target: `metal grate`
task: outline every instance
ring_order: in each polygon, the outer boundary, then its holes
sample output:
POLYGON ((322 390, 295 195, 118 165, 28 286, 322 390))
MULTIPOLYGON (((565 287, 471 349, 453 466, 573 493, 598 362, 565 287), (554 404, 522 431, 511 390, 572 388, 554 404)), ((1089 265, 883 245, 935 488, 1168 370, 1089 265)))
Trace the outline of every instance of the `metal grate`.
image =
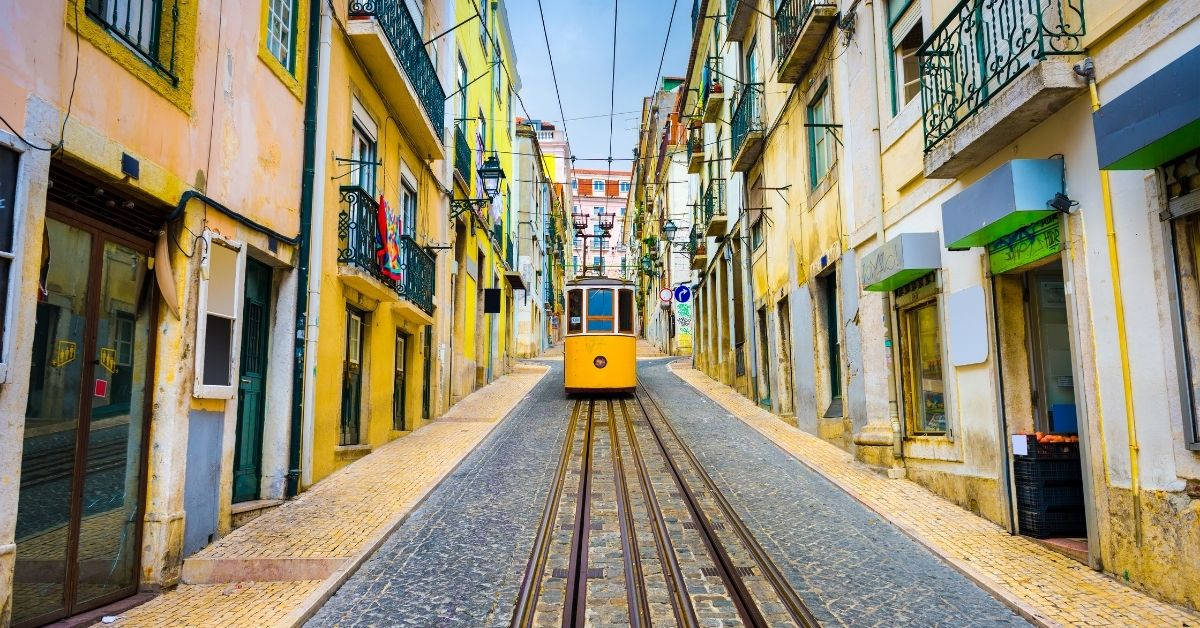
POLYGON ((174 86, 179 82, 174 72, 175 50, 175 41, 178 23, 178 0, 83 0, 87 16, 96 21, 113 36, 128 46, 156 70, 168 78, 174 86), (164 30, 168 30, 168 37, 164 46, 164 30))
POLYGON ((731 121, 731 144, 732 154, 736 157, 741 147, 751 132, 762 132, 764 128, 762 107, 763 95, 763 85, 759 83, 752 83, 744 86, 740 91, 731 121))

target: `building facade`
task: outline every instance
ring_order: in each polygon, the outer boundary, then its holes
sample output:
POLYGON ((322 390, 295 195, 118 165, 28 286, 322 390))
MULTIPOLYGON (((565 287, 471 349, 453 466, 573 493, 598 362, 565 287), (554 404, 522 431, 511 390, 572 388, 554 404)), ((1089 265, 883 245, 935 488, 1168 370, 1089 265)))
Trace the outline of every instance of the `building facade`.
POLYGON ((602 169, 574 168, 571 173, 572 203, 572 216, 580 219, 579 225, 587 224, 584 229, 576 231, 571 264, 572 276, 578 276, 586 273, 632 279, 636 263, 627 247, 624 235, 624 226, 626 206, 631 187, 632 171, 618 171, 602 169))
POLYGON ((1193 378, 1192 198, 1196 189, 1196 42, 1200 40, 1200 8, 1186 2, 954 2, 728 2, 696 0, 693 10, 693 41, 679 113, 689 126, 688 165, 696 186, 697 240, 695 365, 795 424, 900 477, 907 477, 1014 532, 1029 536, 1175 603, 1199 607, 1200 472, 1193 378), (1057 456, 1060 491, 1029 480, 1048 455, 1057 456))

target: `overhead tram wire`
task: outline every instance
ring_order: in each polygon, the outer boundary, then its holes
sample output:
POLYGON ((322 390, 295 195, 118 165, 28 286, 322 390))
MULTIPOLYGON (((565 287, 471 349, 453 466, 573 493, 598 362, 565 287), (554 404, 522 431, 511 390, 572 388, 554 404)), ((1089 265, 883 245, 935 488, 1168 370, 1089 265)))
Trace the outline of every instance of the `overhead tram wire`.
POLYGON ((611 69, 610 92, 609 134, 608 147, 608 173, 611 177, 613 160, 612 153, 613 129, 615 106, 615 78, 619 8, 619 0, 614 0, 613 36, 612 39, 612 64, 611 69))
MULTIPOLYGON (((542 0, 538 0, 537 4, 550 66, 553 83, 562 123, 563 123, 563 132, 568 154, 573 159, 572 152, 570 146, 569 134, 567 126, 567 117, 564 110, 551 48, 548 35, 548 31, 545 20, 542 0)), ((610 118, 612 116, 610 107, 610 118)))

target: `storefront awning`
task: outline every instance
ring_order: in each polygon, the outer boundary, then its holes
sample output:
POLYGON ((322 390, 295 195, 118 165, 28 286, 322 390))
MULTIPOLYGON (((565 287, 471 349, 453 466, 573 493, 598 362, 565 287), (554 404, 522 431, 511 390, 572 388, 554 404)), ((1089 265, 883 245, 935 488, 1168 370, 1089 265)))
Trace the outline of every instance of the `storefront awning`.
POLYGON ((961 250, 985 245, 1056 212, 1048 204, 1063 188, 1063 159, 1017 159, 1005 163, 942 204, 943 233, 948 250, 961 250))
POLYGON ((916 233, 903 233, 889 240, 881 246, 863 256, 861 266, 861 279, 864 290, 880 292, 892 291, 936 269, 941 267, 939 234, 935 232, 920 232, 916 233))
POLYGON ((1200 146, 1200 47, 1196 47, 1103 106, 1092 115, 1097 144, 1098 160, 1102 170, 1137 170, 1152 169, 1200 146))

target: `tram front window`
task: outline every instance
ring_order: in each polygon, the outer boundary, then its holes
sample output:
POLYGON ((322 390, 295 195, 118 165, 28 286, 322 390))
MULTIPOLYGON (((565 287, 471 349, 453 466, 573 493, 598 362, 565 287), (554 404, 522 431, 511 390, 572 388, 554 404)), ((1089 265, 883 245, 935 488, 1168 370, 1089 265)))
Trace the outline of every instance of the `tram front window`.
POLYGON ((619 291, 618 305, 619 315, 619 329, 620 333, 632 334, 634 325, 633 304, 633 291, 625 288, 619 291))
POLYGON ((614 316, 613 291, 609 289, 593 289, 588 292, 587 305, 587 329, 589 333, 614 331, 614 316))
POLYGON ((583 305, 582 290, 576 289, 568 291, 567 306, 568 323, 567 334, 577 334, 583 332, 583 305))

